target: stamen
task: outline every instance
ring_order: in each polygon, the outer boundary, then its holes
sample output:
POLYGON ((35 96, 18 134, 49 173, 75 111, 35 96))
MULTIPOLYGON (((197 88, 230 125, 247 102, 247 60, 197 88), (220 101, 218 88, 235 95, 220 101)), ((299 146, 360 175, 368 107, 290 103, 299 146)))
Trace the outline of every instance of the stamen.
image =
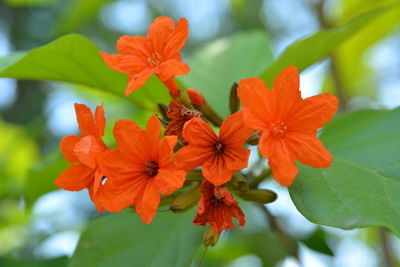
POLYGON ((148 63, 152 66, 155 67, 155 66, 159 66, 163 60, 162 56, 157 52, 153 53, 151 57, 147 58, 148 63))
POLYGON ((287 127, 284 122, 279 121, 275 121, 277 122, 271 123, 271 132, 273 136, 282 136, 287 129, 287 127))
POLYGON ((222 142, 219 142, 214 145, 215 152, 219 153, 223 153, 224 149, 224 145, 225 146, 222 142))
POLYGON ((148 177, 152 177, 158 174, 159 167, 158 163, 151 161, 147 161, 145 164, 145 169, 146 173, 150 176, 148 177))

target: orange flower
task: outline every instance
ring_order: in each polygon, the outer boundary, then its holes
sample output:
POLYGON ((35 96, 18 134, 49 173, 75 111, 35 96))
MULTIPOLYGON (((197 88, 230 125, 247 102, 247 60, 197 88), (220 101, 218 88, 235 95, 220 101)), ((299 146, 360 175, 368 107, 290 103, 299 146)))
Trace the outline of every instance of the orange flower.
POLYGON ((173 120, 169 123, 168 127, 165 132, 165 135, 175 135, 179 137, 181 137, 184 125, 187 121, 195 117, 201 117, 202 113, 196 110, 189 109, 187 108, 183 105, 172 101, 169 105, 168 110, 166 114, 168 118, 172 119, 173 120))
POLYGON ((234 216, 239 222, 239 226, 244 226, 246 221, 245 220, 244 214, 238 205, 238 202, 234 198, 230 192, 223 188, 214 185, 204 180, 202 184, 200 189, 202 196, 199 202, 199 207, 196 215, 193 221, 194 224, 199 225, 205 225, 210 222, 215 232, 219 235, 223 229, 233 229, 234 225, 232 219, 234 216))
POLYGON ((302 100, 299 88, 299 74, 297 68, 289 66, 280 73, 273 82, 273 90, 269 90, 261 79, 255 78, 241 80, 238 89, 238 95, 242 104, 246 124, 256 130, 262 131, 259 143, 259 149, 263 156, 268 159, 274 178, 283 186, 290 186, 297 175, 296 159, 303 164, 318 168, 329 167, 333 157, 323 146, 322 142, 316 138, 316 130, 328 122, 337 111, 338 99, 329 93, 321 94, 302 100))
POLYGON ((104 203, 105 208, 112 212, 117 212, 129 206, 134 205, 137 212, 145 223, 151 222, 156 213, 156 210, 160 202, 160 194, 167 195, 182 187, 185 179, 185 172, 177 169, 172 161, 173 149, 177 140, 177 136, 166 136, 160 140, 161 126, 160 121, 153 115, 149 120, 145 131, 140 128, 133 122, 128 120, 120 120, 116 122, 114 129, 114 135, 117 142, 118 150, 109 150, 103 153, 100 157, 100 162, 105 174, 109 179, 102 186, 105 197, 103 198, 109 200, 108 203, 104 203))
POLYGON ((197 90, 190 88, 188 88, 187 91, 188 95, 192 105, 200 107, 205 105, 206 103, 205 99, 204 98, 197 90))
POLYGON ((71 163, 77 163, 70 166, 56 179, 55 184, 59 187, 69 191, 79 191, 87 187, 91 198, 95 203, 97 209, 101 212, 105 211, 99 203, 98 198, 98 189, 103 177, 103 174, 98 164, 97 159, 100 153, 108 149, 101 138, 104 134, 105 123, 104 110, 102 106, 97 106, 96 111, 94 116, 89 108, 82 104, 75 104, 75 107, 79 128, 82 134, 81 136, 74 135, 70 135, 63 138, 60 143, 60 149, 65 159, 71 163))
POLYGON ((188 24, 186 18, 181 18, 175 28, 174 21, 170 18, 162 16, 155 19, 150 27, 146 37, 138 36, 122 36, 117 42, 117 51, 121 54, 117 55, 108 54, 104 52, 100 52, 104 60, 109 67, 119 72, 130 74, 129 79, 128 86, 125 91, 126 96, 143 85, 152 74, 156 74, 166 85, 169 89, 172 95, 179 95, 179 89, 173 80, 175 76, 186 75, 190 70, 189 66, 185 63, 181 61, 181 56, 179 52, 185 44, 188 36, 188 24))
POLYGON ((216 185, 224 184, 230 180, 234 171, 246 168, 250 151, 251 150, 243 148, 243 145, 252 132, 250 128, 244 126, 243 121, 242 114, 238 112, 227 117, 226 121, 222 123, 219 135, 218 137, 206 122, 199 118, 193 118, 185 124, 183 132, 183 137, 189 144, 178 151, 175 157, 177 166, 188 171, 198 166, 203 166, 202 171, 203 175, 207 180, 216 185))

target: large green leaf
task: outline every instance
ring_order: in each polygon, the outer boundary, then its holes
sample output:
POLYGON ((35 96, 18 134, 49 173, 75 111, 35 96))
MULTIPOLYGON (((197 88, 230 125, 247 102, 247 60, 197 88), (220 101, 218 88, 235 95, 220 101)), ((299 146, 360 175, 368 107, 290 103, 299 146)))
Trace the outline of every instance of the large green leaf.
MULTIPOLYGON (((117 95, 125 98, 124 91, 127 84, 127 75, 120 73, 114 71, 107 66, 99 54, 99 50, 94 43, 82 36, 75 34, 71 34, 60 38, 48 44, 23 54, 19 52, 15 55, 10 55, 0 60, 0 78, 4 77, 20 79, 48 80, 71 83, 85 86, 117 95)), ((130 94, 127 98, 136 104, 148 109, 156 110, 155 102, 167 102, 169 98, 168 92, 157 78, 152 77, 142 88, 130 94)))
POLYGON ((189 58, 188 62, 191 68, 190 75, 180 78, 188 88, 194 88, 203 94, 208 102, 218 111, 225 116, 228 115, 228 105, 230 88, 233 83, 245 78, 257 76, 263 70, 272 62, 272 53, 266 33, 259 31, 240 33, 214 41, 202 48, 194 52, 189 58))
POLYGON ((54 0, 4 0, 4 3, 10 6, 20 7, 31 6, 42 6, 54 3, 56 1, 54 0))
POLYGON ((57 23, 55 28, 57 33, 70 33, 78 30, 84 24, 92 19, 97 15, 99 10, 102 6, 108 2, 113 0, 71 0, 67 2, 67 6, 64 11, 57 23))
POLYGON ((71 261, 70 267, 89 267, 94 266, 98 267, 115 266, 121 267, 128 266, 187 266, 190 261, 193 254, 201 243, 201 238, 204 228, 196 226, 191 222, 193 216, 193 212, 188 212, 184 214, 175 214, 163 212, 159 213, 151 224, 145 224, 141 222, 140 218, 131 211, 126 210, 120 213, 104 216, 92 222, 83 233, 71 261))
POLYGON ((345 25, 335 28, 327 30, 323 30, 303 40, 297 41, 286 49, 274 63, 270 66, 259 76, 270 84, 279 72, 287 66, 292 65, 297 67, 301 71, 323 59, 330 55, 337 47, 345 41, 351 38, 351 37, 365 26, 372 22, 381 15, 390 10, 393 6, 381 8, 367 12, 351 21, 345 25))
POLYGON ((355 113, 336 120, 325 128, 322 138, 323 142, 333 155, 333 163, 330 168, 318 169, 305 166, 299 166, 299 174, 293 186, 289 188, 290 195, 299 211, 312 222, 347 229, 370 226, 385 226, 400 237, 400 126, 399 122, 400 114, 400 108, 392 111, 364 111, 355 113))

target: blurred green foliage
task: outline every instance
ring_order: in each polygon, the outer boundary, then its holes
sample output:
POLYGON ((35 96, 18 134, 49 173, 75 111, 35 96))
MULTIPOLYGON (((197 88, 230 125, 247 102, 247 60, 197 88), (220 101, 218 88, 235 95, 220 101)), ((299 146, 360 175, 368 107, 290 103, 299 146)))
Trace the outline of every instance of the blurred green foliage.
MULTIPOLYGON (((99 55, 99 48, 113 54, 116 39, 121 33, 106 27, 100 17, 103 9, 116 1, 106 0, 76 0, 66 1, 44 0, 5 0, 0 5, 0 31, 8 32, 13 52, 0 59, 0 77, 37 81, 17 81, 17 102, 3 111, 0 118, 0 255, 0 266, 133 266, 190 266, 190 259, 196 261, 202 253, 201 240, 202 227, 196 227, 190 223, 195 211, 179 215, 160 212, 153 224, 145 225, 129 210, 118 214, 106 215, 89 223, 83 232, 76 251, 70 262, 68 258, 41 259, 36 254, 36 247, 55 232, 50 231, 39 238, 33 238, 36 232, 30 232, 34 219, 31 213, 40 197, 57 189, 53 182, 57 176, 67 165, 56 147, 60 138, 46 128, 47 113, 44 106, 53 89, 60 87, 78 95, 88 102, 105 103, 108 122, 105 141, 113 146, 112 130, 113 122, 120 117, 132 119, 142 126, 151 113, 157 111, 155 103, 168 103, 169 96, 163 85, 156 77, 152 77, 143 88, 126 97, 123 92, 127 83, 127 75, 115 72, 107 67, 99 55)), ((215 36, 201 40, 189 40, 183 54, 191 68, 190 75, 178 78, 182 87, 192 87, 203 93, 209 103, 221 114, 228 115, 229 90, 232 83, 248 77, 262 77, 269 85, 280 70, 288 65, 295 65, 302 71, 319 62, 329 59, 329 66, 323 71, 324 91, 334 92, 344 104, 341 110, 345 113, 354 108, 347 103, 358 97, 367 97, 368 101, 364 108, 368 108, 378 96, 377 74, 366 58, 374 45, 397 32, 400 19, 399 1, 349 0, 334 1, 328 9, 317 1, 302 1, 313 13, 322 28, 314 34, 292 43, 279 55, 274 54, 274 40, 286 34, 284 25, 269 25, 259 13, 270 1, 257 1, 231 0, 223 3, 229 4, 228 18, 223 19, 215 36)), ((289 191, 294 204, 307 219, 315 223, 346 229, 370 226, 386 227, 399 236, 400 205, 399 192, 400 129, 399 125, 400 109, 391 111, 381 110, 359 112, 339 116, 325 127, 321 138, 334 156, 333 167, 325 169, 313 169, 299 164, 299 178, 289 191)), ((252 218, 253 207, 246 205, 245 213, 250 214, 247 226, 226 233, 215 248, 210 248, 204 261, 204 266, 224 266, 246 255, 256 255, 264 266, 274 266, 292 254, 282 238, 282 234, 297 246, 304 245, 313 250, 331 257, 334 253, 325 228, 318 228, 300 237, 267 224, 257 225, 252 218)), ((162 14, 178 17, 176 2, 144 1, 152 17, 162 14)), ((378 242, 384 242, 376 232, 369 230, 368 244, 375 249, 378 242)))

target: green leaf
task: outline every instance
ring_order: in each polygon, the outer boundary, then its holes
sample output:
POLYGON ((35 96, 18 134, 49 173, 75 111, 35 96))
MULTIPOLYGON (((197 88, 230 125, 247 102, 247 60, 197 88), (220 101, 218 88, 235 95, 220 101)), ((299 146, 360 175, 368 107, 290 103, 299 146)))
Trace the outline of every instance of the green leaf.
POLYGON ((306 238, 299 240, 309 248, 313 250, 330 256, 334 256, 334 254, 330 247, 327 245, 326 240, 326 232, 320 227, 315 230, 315 231, 311 233, 311 235, 306 238))
POLYGON ((125 97, 124 90, 126 88, 128 75, 116 72, 108 67, 103 60, 96 45, 85 37, 75 34, 71 34, 60 38, 48 44, 26 53, 23 57, 21 53, 0 59, 0 77, 4 77, 20 79, 47 80, 65 82, 89 87, 97 90, 101 90, 130 100, 137 105, 150 110, 156 110, 155 102, 168 102, 169 95, 163 84, 155 77, 151 77, 143 87, 129 95, 129 97, 125 97))
POLYGON ((33 204, 38 198, 46 193, 59 189, 54 183, 59 174, 67 169, 69 163, 62 157, 60 151, 55 153, 51 154, 40 163, 32 167, 28 175, 24 192, 24 195, 29 206, 33 204))
POLYGON ((341 44, 352 37, 357 32, 393 7, 397 5, 376 9, 366 13, 352 20, 345 25, 327 30, 323 30, 303 40, 297 41, 286 49, 275 62, 264 71, 260 76, 263 79, 269 84, 271 84, 273 80, 281 70, 282 71, 287 65, 292 65, 297 67, 301 71, 327 57, 341 44))
POLYGON ((34 267, 62 267, 67 266, 68 261, 68 257, 58 257, 60 258, 46 259, 40 260, 36 259, 32 259, 28 260, 27 259, 23 260, 19 259, 0 259, 0 266, 5 267, 27 267, 25 266, 34 267))
POLYGON ((95 17, 102 6, 112 0, 68 0, 68 5, 65 9, 65 12, 61 16, 60 20, 58 20, 56 27, 56 32, 61 34, 70 33, 75 31, 79 29, 79 27, 95 17))
POLYGON ((55 0, 5 0, 4 3, 10 6, 20 7, 29 6, 39 6, 51 4, 55 2, 55 0))
POLYGON ((0 120, 0 131, 1 135, 0 142, 0 195, 8 196, 7 195, 19 196, 25 184, 27 175, 30 168, 39 158, 39 148, 35 141, 29 136, 24 128, 18 125, 9 124, 0 120))
POLYGON ((188 212, 184 214, 175 214, 163 212, 159 213, 150 224, 145 224, 141 222, 140 218, 130 210, 126 210, 117 214, 111 214, 100 218, 92 222, 83 233, 81 237, 74 255, 71 260, 70 267, 113 266, 123 267, 126 266, 187 266, 190 262, 192 256, 197 248, 201 243, 201 238, 204 228, 192 224, 193 212, 188 212))
POLYGON ((400 126, 399 122, 400 114, 400 108, 392 111, 363 111, 342 117, 331 123, 324 129, 324 133, 321 137, 325 145, 333 155, 332 167, 320 169, 299 165, 299 174, 293 186, 289 188, 290 195, 297 208, 306 218, 315 223, 347 229, 370 226, 383 226, 400 236, 400 126))
POLYGON ((188 63, 191 68, 190 74, 179 79, 189 88, 193 88, 201 92, 209 103, 219 112, 225 116, 229 114, 228 104, 229 98, 230 88, 233 83, 245 78, 257 76, 263 70, 272 62, 272 54, 268 38, 265 32, 258 31, 240 33, 214 41, 194 52, 189 58, 188 63))

